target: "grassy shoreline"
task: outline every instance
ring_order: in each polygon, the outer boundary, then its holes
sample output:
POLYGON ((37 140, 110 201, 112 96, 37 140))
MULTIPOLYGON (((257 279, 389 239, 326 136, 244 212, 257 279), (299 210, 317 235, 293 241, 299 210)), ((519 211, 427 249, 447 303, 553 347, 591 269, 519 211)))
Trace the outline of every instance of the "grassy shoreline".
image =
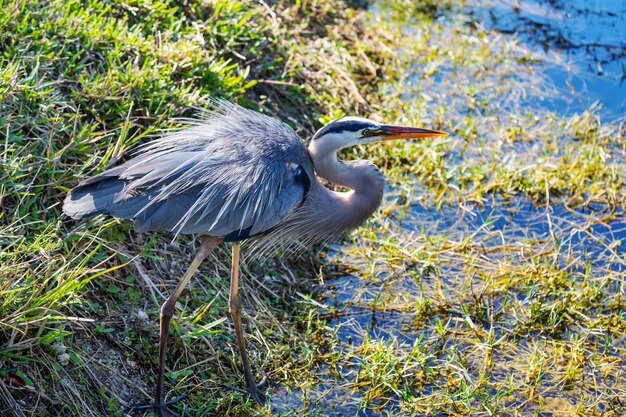
POLYGON ((126 404, 148 401, 154 386, 159 305, 193 256, 195 242, 187 236, 172 242, 169 234, 137 235, 129 224, 101 217, 78 223, 59 218, 64 193, 83 178, 125 158, 127 149, 190 116, 216 95, 282 118, 305 138, 326 121, 346 113, 448 130, 453 134, 442 141, 376 146, 347 152, 346 157, 368 157, 384 169, 390 184, 382 209, 343 244, 298 260, 271 259, 243 266, 244 319, 253 369, 266 371, 271 379, 270 404, 259 410, 245 397, 219 386, 243 384, 230 324, 226 319, 229 249, 223 247, 204 265, 180 301, 175 318, 166 387, 169 398, 189 391, 185 404, 191 415, 339 415, 365 413, 376 415, 531 415, 540 413, 618 416, 623 411, 625 335, 623 233, 626 172, 623 123, 603 124, 592 111, 568 117, 515 104, 546 86, 539 75, 542 57, 517 39, 467 24, 468 18, 450 2, 437 6, 449 10, 443 19, 433 2, 392 1, 375 16, 356 5, 339 1, 258 3, 189 1, 183 9, 174 2, 62 1, 0 1, 0 164, 0 411, 16 408, 15 415, 124 415, 126 404))
MULTIPOLYGON (((0 372, 3 411, 14 409, 15 415, 122 415, 127 404, 148 401, 153 385, 159 305, 193 254, 193 239, 185 238, 173 243, 167 234, 135 235, 128 224, 100 218, 77 224, 61 218, 60 204, 66 191, 82 179, 122 159, 131 146, 175 125, 177 117, 194 115, 194 108, 206 106, 210 97, 224 97, 283 118, 305 137, 311 135, 321 122, 343 113, 370 113, 377 103, 379 75, 393 58, 392 41, 363 32, 365 12, 336 0, 306 3, 188 2, 184 8, 167 1, 141 2, 74 1, 66 2, 9 1, 0 3, 0 116, 2 151, 0 238, 1 244, 0 305, 0 372)), ((241 384, 229 322, 225 320, 228 255, 224 249, 203 267, 203 279, 195 280, 182 303, 180 317, 174 324, 176 336, 170 356, 169 393, 191 391, 187 406, 210 413, 245 415, 256 411, 248 399, 220 388, 217 381, 235 386, 241 384)), ((279 282, 285 275, 273 261, 261 270, 244 268, 247 278, 261 273, 279 278, 271 283, 243 278, 248 316, 262 324, 256 326, 246 319, 255 369, 273 369, 281 361, 277 349, 286 361, 297 340, 279 320, 285 296, 279 282)), ((303 264, 304 276, 312 275, 311 262, 303 264)))

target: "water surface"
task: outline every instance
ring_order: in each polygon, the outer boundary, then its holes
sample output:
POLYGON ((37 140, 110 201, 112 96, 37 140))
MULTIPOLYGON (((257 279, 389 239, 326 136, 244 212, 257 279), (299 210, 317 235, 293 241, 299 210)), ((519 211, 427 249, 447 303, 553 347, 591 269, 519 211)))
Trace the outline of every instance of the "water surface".
POLYGON ((470 0, 464 8, 475 20, 486 27, 508 34, 514 35, 528 44, 533 45, 544 54, 544 72, 562 95, 560 99, 544 103, 549 109, 569 114, 586 110, 597 103, 603 108, 600 113, 608 120, 622 118, 626 112, 626 1, 620 0, 543 0, 470 0))
MULTIPOLYGON (((378 241, 355 238, 329 251, 326 262, 345 272, 318 287, 319 314, 327 320, 327 332, 339 341, 331 350, 342 358, 332 365, 320 364, 317 373, 319 383, 306 392, 296 391, 273 396, 274 410, 294 415, 358 416, 401 415, 407 411, 403 404, 413 398, 427 397, 448 388, 449 381, 429 373, 428 368, 458 372, 459 362, 468 368, 460 379, 477 380, 486 376, 482 352, 485 334, 503 343, 494 345, 489 358, 488 380, 493 387, 505 386, 513 375, 524 375, 536 356, 553 345, 583 337, 588 351, 602 352, 620 362, 620 340, 600 329, 585 333, 572 321, 549 317, 555 323, 548 337, 542 324, 535 329, 517 311, 541 317, 536 310, 545 308, 548 315, 565 307, 567 297, 610 297, 623 291, 626 271, 626 220, 623 211, 600 204, 569 205, 564 202, 536 202, 521 193, 510 197, 495 193, 479 201, 460 201, 437 204, 421 196, 430 194, 416 179, 408 196, 399 183, 389 185, 385 197, 386 214, 370 223, 368 229, 378 231, 378 241), (424 378, 422 385, 407 380, 399 392, 386 392, 379 408, 376 403, 366 405, 367 386, 355 390, 355 382, 365 378, 361 372, 372 366, 372 357, 362 353, 362 346, 373 344, 403 359, 421 351, 426 359, 415 371, 415 379, 424 378), (545 274, 545 280, 526 280, 538 270, 545 274)), ((510 121, 530 112, 563 118, 589 111, 606 121, 618 123, 624 116, 626 101, 626 1, 548 1, 532 0, 513 1, 467 0, 460 8, 464 13, 459 17, 456 8, 433 17, 441 29, 429 39, 435 49, 446 44, 461 17, 471 46, 471 27, 484 26, 498 34, 476 42, 490 42, 494 51, 520 58, 509 69, 499 70, 500 61, 480 61, 462 68, 452 60, 434 69, 417 56, 406 78, 403 98, 409 103, 422 99, 428 109, 443 107, 450 122, 459 125, 477 118, 478 139, 474 142, 453 138, 455 146, 446 152, 447 164, 485 163, 485 151, 495 150, 493 157, 537 158, 545 144, 536 139, 503 144, 498 130, 484 128, 492 120, 510 121), (474 98, 463 93, 476 87, 474 98), (532 74, 516 72, 518 68, 530 69, 532 74)), ((554 364, 560 371, 546 374, 537 386, 549 398, 575 405, 580 394, 555 376, 565 374, 565 364, 554 364)), ((518 395, 493 392, 506 405, 530 414, 539 410, 518 395)), ((590 398, 615 389, 617 383, 609 378, 596 385, 585 385, 590 398)), ((424 32, 409 23, 405 31, 419 41, 424 32)), ((584 369, 594 380, 606 377, 598 369, 584 369)), ((374 14, 392 16, 384 6, 374 5, 374 14)), ((421 120, 433 122, 436 116, 426 109, 421 120)), ((481 408, 479 395, 463 400, 481 408)), ((607 305, 587 311, 586 315, 602 314, 607 305)), ((597 407, 606 412, 606 403, 597 407)))

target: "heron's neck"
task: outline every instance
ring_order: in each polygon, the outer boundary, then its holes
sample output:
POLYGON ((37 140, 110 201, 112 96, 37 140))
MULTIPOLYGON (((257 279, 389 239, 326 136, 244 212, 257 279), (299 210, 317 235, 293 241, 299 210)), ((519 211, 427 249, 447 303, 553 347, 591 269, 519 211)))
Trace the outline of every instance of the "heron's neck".
POLYGON ((309 149, 317 175, 336 185, 342 186, 351 189, 346 192, 337 192, 328 190, 331 204, 337 204, 337 216, 347 212, 357 223, 349 227, 354 227, 362 222, 378 208, 382 200, 384 185, 384 177, 375 165, 369 161, 360 160, 356 161, 342 161, 338 159, 336 151, 321 152, 310 145, 309 149))

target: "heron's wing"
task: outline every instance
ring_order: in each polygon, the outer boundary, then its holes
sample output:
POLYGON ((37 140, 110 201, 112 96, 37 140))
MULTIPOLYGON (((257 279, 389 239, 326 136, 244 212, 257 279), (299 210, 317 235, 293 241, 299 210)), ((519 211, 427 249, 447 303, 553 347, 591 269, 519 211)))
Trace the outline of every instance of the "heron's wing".
POLYGON ((186 129, 171 133, 148 145, 141 154, 122 165, 85 181, 72 191, 66 200, 64 210, 75 218, 92 214, 107 213, 117 217, 133 219, 138 231, 171 230, 177 233, 201 233, 217 236, 224 236, 226 240, 239 240, 268 230, 285 220, 303 201, 308 191, 312 164, 304 144, 290 128, 279 121, 226 103, 221 103, 221 108, 208 119, 186 129))

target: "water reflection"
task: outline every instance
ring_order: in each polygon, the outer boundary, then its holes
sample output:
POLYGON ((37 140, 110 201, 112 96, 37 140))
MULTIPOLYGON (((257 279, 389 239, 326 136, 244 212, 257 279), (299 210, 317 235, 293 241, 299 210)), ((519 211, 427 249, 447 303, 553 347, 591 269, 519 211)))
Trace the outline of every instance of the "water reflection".
POLYGON ((598 101, 604 106, 603 116, 610 120, 622 117, 626 110, 626 2, 617 0, 575 0, 571 1, 553 0, 473 0, 466 3, 466 11, 484 26, 509 34, 515 34, 528 43, 540 46, 547 56, 545 73, 564 95, 575 99, 569 104, 557 100, 550 109, 568 113, 584 111, 598 101))

